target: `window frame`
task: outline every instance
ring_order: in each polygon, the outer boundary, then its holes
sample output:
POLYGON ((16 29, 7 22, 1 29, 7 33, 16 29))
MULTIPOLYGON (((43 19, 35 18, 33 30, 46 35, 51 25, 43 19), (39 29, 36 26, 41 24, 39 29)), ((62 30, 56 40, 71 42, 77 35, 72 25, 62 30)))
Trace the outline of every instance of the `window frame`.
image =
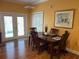
MULTIPOLYGON (((43 14, 42 18, 43 16, 42 21, 42 32, 44 32, 44 12, 42 11, 36 11, 38 12, 33 12, 32 15, 33 17, 33 14, 37 14, 42 13, 43 14)), ((31 22, 31 27, 33 27, 32 24, 33 18, 31 22)), ((39 30, 38 32, 40 32, 39 30)))

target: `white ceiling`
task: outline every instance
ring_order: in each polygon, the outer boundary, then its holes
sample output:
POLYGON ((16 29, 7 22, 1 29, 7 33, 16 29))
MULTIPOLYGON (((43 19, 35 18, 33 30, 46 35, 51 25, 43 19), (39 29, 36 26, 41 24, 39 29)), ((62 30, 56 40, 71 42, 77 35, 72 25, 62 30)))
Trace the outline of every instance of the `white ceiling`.
POLYGON ((5 1, 15 3, 26 4, 32 4, 32 5, 40 3, 47 1, 49 0, 2 0, 5 1))

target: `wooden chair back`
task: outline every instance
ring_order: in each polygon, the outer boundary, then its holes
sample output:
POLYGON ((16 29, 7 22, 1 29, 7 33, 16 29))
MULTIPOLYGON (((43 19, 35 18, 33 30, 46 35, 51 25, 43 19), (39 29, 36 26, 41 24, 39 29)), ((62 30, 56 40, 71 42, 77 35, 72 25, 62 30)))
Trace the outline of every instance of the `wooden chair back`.
POLYGON ((59 30, 54 28, 51 28, 50 33, 53 34, 58 34, 59 30))
POLYGON ((66 46, 66 42, 68 38, 69 34, 68 30, 67 32, 66 30, 65 32, 62 36, 60 41, 59 46, 61 50, 65 50, 66 46))
POLYGON ((37 44, 38 40, 38 33, 34 31, 32 31, 31 34, 31 36, 33 44, 37 44))

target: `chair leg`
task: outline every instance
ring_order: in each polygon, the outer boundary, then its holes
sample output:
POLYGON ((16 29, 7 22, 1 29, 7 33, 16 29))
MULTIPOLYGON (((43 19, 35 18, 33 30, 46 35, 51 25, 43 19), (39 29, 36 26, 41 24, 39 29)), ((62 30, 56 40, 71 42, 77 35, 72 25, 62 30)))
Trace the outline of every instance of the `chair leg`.
POLYGON ((34 50, 34 46, 32 44, 32 52, 34 50))
POLYGON ((50 56, 50 59, 53 59, 52 53, 50 56))
POLYGON ((33 42, 31 42, 32 50, 33 51, 35 47, 34 48, 35 44, 34 46, 33 42))
POLYGON ((60 55, 58 55, 57 58, 60 59, 60 55))
POLYGON ((39 55, 41 52, 41 51, 40 47, 37 47, 38 53, 39 55))
POLYGON ((29 35, 29 39, 28 42, 29 40, 28 44, 30 47, 30 39, 31 39, 29 35))

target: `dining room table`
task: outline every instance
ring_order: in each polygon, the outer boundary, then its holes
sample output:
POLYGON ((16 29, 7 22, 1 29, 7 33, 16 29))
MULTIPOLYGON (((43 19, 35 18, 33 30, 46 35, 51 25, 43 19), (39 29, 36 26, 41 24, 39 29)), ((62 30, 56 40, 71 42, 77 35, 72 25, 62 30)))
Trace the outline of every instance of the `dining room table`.
MULTIPOLYGON (((53 54, 54 56, 53 51, 54 53, 53 48, 54 46, 58 45, 61 39, 61 36, 56 34, 52 34, 48 33, 49 34, 42 34, 37 36, 42 39, 40 40, 42 41, 46 41, 44 42, 48 43, 48 49, 47 47, 48 51, 49 55, 50 53, 50 59, 53 59, 53 54)), ((31 42, 31 36, 29 36, 29 45, 33 44, 31 42)))

